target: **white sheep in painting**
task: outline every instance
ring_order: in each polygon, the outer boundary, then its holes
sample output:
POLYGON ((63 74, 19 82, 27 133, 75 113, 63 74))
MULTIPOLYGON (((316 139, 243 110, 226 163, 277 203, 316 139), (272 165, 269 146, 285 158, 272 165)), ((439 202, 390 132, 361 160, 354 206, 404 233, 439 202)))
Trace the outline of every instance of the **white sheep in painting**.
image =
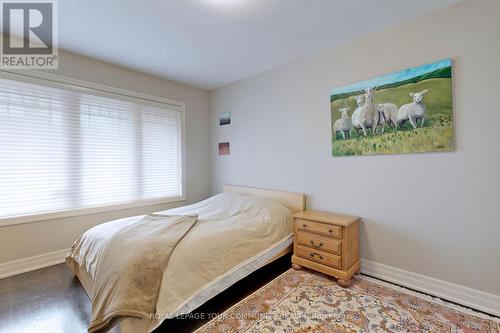
POLYGON ((414 129, 418 128, 417 127, 418 120, 420 120, 420 127, 423 127, 425 122, 426 107, 423 101, 423 95, 429 91, 426 89, 422 91, 414 93, 408 93, 413 98, 413 102, 404 105, 400 107, 397 114, 396 125, 397 128, 401 128, 408 120, 414 129))
POLYGON ((397 116, 398 112, 398 108, 395 104, 391 103, 385 103, 381 104, 378 104, 377 106, 382 114, 379 114, 379 116, 382 116, 384 121, 388 126, 392 126, 396 127, 397 116))
POLYGON ((338 110, 341 114, 341 118, 335 121, 334 125, 333 126, 333 134, 336 139, 339 132, 342 136, 344 140, 345 140, 350 137, 350 131, 352 127, 352 124, 347 113, 348 112, 350 108, 349 107, 345 107, 338 110))
POLYGON ((359 125, 359 117, 362 111, 362 109, 364 102, 364 95, 357 95, 355 97, 357 105, 358 105, 354 111, 351 116, 351 121, 353 125, 355 124, 357 125, 353 127, 356 133, 356 135, 358 135, 358 131, 362 128, 359 125))
POLYGON ((364 101, 364 95, 357 95, 356 97, 355 95, 356 102, 358 107, 361 107, 363 105, 364 101))
POLYGON ((378 127, 380 126, 381 130, 382 135, 383 134, 385 129, 385 126, 388 122, 384 112, 385 110, 383 104, 379 104, 375 105, 375 112, 378 113, 378 120, 376 124, 372 124, 372 133, 375 134, 378 127))
POLYGON ((375 104, 373 102, 373 96, 375 88, 370 88, 365 90, 365 102, 360 108, 357 115, 353 117, 353 121, 352 126, 357 130, 361 128, 363 131, 364 136, 367 136, 367 129, 372 127, 372 133, 374 133, 374 129, 377 125, 379 120, 379 115, 375 108, 375 104))

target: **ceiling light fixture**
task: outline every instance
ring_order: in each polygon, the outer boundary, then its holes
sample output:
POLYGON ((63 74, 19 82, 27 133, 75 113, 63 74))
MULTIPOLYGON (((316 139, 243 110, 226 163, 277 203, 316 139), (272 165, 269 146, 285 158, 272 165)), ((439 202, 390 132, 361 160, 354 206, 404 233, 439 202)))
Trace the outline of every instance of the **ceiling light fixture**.
POLYGON ((227 6, 235 5, 242 2, 244 0, 205 0, 205 1, 216 5, 227 6))

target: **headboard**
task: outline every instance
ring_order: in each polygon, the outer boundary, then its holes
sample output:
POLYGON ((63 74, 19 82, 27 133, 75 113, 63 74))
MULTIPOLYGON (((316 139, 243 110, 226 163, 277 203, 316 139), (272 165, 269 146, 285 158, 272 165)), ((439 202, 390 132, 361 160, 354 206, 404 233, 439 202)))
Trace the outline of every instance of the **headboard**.
POLYGON ((232 185, 223 185, 223 192, 226 192, 239 194, 248 195, 270 199, 278 202, 282 204, 290 209, 294 212, 304 211, 306 207, 305 198, 305 194, 302 193, 288 192, 248 187, 232 185))

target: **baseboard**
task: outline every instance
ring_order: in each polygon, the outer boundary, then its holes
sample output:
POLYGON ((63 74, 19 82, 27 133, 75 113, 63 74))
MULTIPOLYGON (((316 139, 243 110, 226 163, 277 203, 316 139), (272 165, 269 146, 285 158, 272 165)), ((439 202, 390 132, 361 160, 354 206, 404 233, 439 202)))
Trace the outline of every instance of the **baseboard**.
POLYGON ((43 254, 21 259, 9 262, 4 263, 0 263, 0 279, 28 272, 58 264, 63 263, 66 253, 70 250, 64 249, 43 254))
POLYGON ((418 291, 479 310, 496 316, 500 316, 500 296, 481 291, 441 280, 390 266, 367 260, 361 258, 361 272, 367 275, 400 285, 418 291))

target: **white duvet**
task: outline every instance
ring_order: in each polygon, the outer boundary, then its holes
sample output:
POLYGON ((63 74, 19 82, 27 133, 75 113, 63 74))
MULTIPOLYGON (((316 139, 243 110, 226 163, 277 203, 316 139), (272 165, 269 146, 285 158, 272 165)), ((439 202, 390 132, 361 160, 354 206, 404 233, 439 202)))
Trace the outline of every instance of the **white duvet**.
POLYGON ((173 252, 166 269, 163 280, 157 307, 157 313, 176 315, 180 312, 188 312, 194 309, 178 310, 207 285, 215 285, 210 282, 261 252, 286 239, 293 233, 291 217, 292 211, 280 204, 271 200, 228 193, 222 193, 195 204, 161 212, 181 215, 198 214, 198 221, 191 231, 182 239, 173 252))
MULTIPOLYGON (((183 215, 198 214, 198 221, 190 231, 178 244, 172 253, 164 274, 156 308, 156 316, 150 321, 129 318, 120 323, 121 332, 150 332, 160 324, 164 319, 190 312, 218 293, 264 264, 275 254, 291 244, 293 231, 291 215, 293 211, 272 200, 229 193, 221 193, 198 203, 156 213, 160 214, 183 215)), ((137 216, 111 222, 111 223, 133 223, 144 216, 137 216)))

